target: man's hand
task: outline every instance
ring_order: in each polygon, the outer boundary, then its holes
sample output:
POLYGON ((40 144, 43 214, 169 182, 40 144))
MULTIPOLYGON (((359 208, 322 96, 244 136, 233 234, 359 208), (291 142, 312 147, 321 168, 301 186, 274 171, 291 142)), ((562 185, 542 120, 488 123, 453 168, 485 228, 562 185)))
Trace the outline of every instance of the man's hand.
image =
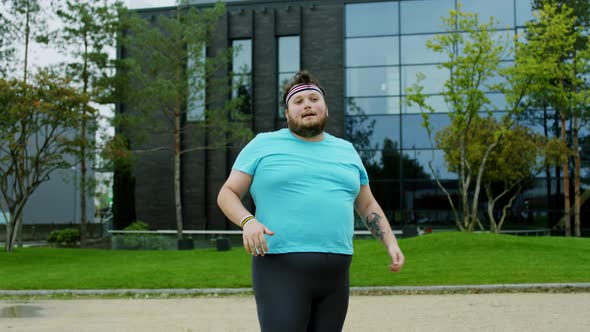
POLYGON ((401 250, 397 244, 398 243, 393 243, 395 244, 391 244, 388 248, 388 253, 391 259, 390 270, 392 272, 399 272, 402 268, 405 262, 405 258, 401 250))
POLYGON ((252 255, 255 256, 261 255, 262 257, 268 251, 268 247, 266 243, 265 234, 271 236, 275 234, 256 219, 253 219, 246 224, 243 229, 243 242, 245 250, 252 255))

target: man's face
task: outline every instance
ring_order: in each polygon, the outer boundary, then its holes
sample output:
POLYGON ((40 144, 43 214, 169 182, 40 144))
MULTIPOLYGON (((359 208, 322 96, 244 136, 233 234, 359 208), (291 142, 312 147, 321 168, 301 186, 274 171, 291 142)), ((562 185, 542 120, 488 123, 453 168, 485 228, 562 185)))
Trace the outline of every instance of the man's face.
POLYGON ((318 92, 314 90, 304 90, 292 96, 289 100, 285 113, 287 120, 289 129, 294 133, 302 137, 313 137, 319 135, 323 132, 327 122, 328 114, 328 110, 323 96, 318 92))

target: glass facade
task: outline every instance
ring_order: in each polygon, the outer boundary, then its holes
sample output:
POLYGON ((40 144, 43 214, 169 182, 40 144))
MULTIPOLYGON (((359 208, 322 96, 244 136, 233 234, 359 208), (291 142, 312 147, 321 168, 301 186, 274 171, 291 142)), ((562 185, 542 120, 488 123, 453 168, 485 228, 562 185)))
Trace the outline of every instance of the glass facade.
MULTIPOLYGON (((347 138, 355 145, 369 172, 372 190, 388 216, 395 223, 429 222, 435 224, 454 224, 454 219, 446 197, 434 182, 435 174, 450 192, 457 193, 457 174, 448 171, 442 151, 434 148, 426 130, 422 125, 423 119, 418 108, 405 103, 405 90, 416 82, 416 74, 421 73, 427 77, 422 83, 428 102, 437 111, 429 117, 435 134, 450 123, 448 115, 449 107, 441 94, 444 84, 450 77, 450 71, 438 66, 446 60, 445 55, 434 52, 426 47, 426 42, 438 34, 447 33, 440 18, 448 16, 449 10, 457 8, 457 0, 405 0, 346 4, 345 9, 345 131, 347 138)), ((509 46, 515 33, 523 28, 524 22, 532 18, 530 2, 522 0, 462 0, 462 10, 478 13, 481 22, 485 22, 494 17, 498 31, 493 37, 502 40, 509 46)), ((506 108, 505 97, 490 87, 487 94, 496 116, 500 116, 506 108)), ((501 78, 497 77, 484 82, 488 85, 503 83, 501 78)), ((502 59, 504 65, 511 65, 510 51, 502 59)))

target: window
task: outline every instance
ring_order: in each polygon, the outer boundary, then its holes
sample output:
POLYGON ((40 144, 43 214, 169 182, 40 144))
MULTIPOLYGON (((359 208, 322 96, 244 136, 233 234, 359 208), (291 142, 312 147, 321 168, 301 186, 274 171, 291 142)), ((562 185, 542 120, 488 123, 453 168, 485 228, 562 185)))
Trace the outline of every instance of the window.
POLYGON ((206 99, 206 83, 204 74, 206 57, 206 46, 202 45, 199 49, 195 48, 190 52, 187 66, 188 86, 187 109, 187 121, 200 121, 204 120, 204 115, 206 99))
POLYGON ((240 111, 246 114, 250 114, 252 105, 251 99, 252 93, 252 39, 241 39, 232 41, 233 56, 232 59, 232 97, 240 97, 244 98, 240 111))
POLYGON ((399 64, 399 37, 387 36, 389 37, 357 38, 350 38, 346 40, 346 67, 357 66, 367 66, 390 65, 395 65, 399 64))
POLYGON ((284 118, 284 112, 282 96, 283 94, 283 85, 295 74, 300 70, 300 36, 285 36, 278 38, 278 71, 277 80, 278 84, 277 103, 277 107, 278 113, 281 118, 284 118))
POLYGON ((382 96, 399 95, 399 67, 372 67, 368 68, 349 68, 346 70, 347 90, 347 96, 351 97, 366 96, 382 96))
POLYGON ((449 60, 446 52, 435 52, 426 46, 427 41, 432 40, 436 35, 430 34, 432 35, 421 35, 401 36, 401 61, 402 65, 407 64, 441 63, 449 60))
POLYGON ((447 17, 450 10, 455 8, 455 0, 420 0, 416 1, 401 1, 401 34, 425 33, 429 33, 441 31, 442 22, 441 17, 447 17))
POLYGON ((351 4, 346 6, 346 37, 373 36, 398 34, 398 2, 376 2, 378 3, 356 4, 351 4))
MULTIPOLYGON (((496 0, 492 1, 488 0, 461 0, 462 7, 461 8, 463 12, 471 12, 479 14, 479 23, 485 23, 489 22, 490 17, 494 17, 494 21, 498 21, 498 28, 513 28, 515 20, 514 0, 496 0)), ((517 2, 525 2, 527 1, 519 0, 517 2)))

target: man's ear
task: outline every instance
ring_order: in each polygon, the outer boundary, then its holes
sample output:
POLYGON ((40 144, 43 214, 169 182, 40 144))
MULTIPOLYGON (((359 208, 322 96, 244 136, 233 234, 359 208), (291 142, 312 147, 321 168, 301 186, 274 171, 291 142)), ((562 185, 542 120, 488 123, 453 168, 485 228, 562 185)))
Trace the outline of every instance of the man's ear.
POLYGON ((326 117, 330 116, 329 115, 329 110, 326 106, 326 117))
POLYGON ((289 119, 287 115, 288 111, 287 107, 284 112, 285 120, 286 118, 288 124, 289 120, 289 119))

